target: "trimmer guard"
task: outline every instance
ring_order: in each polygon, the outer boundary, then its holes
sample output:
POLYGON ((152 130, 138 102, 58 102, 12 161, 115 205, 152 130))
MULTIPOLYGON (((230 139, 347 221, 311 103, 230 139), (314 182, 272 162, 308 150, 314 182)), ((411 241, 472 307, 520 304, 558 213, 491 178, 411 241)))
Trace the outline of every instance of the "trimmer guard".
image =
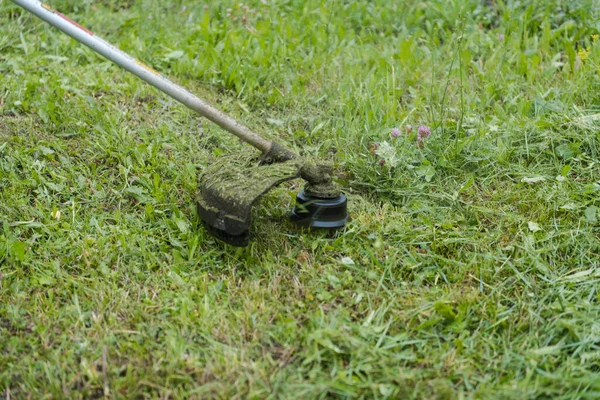
POLYGON ((234 246, 246 246, 249 242, 249 235, 252 206, 257 199, 274 187, 285 181, 291 180, 299 177, 301 166, 297 161, 287 161, 268 165, 259 165, 248 169, 226 168, 225 164, 219 163, 211 167, 204 175, 198 191, 197 202, 198 212, 210 233, 222 240, 234 246))

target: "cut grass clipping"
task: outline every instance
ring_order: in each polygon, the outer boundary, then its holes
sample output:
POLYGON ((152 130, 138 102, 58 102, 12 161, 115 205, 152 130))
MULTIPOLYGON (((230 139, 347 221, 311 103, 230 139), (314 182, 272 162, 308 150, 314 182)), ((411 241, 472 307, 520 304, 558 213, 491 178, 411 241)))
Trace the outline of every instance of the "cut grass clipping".
POLYGON ((600 397, 599 218, 600 80, 599 5, 595 0, 498 2, 476 1, 245 1, 49 1, 56 8, 259 131, 292 146, 298 152, 334 162, 354 219, 335 235, 302 231, 286 220, 299 187, 294 182, 269 193, 254 210, 253 241, 247 249, 233 249, 211 238, 200 224, 193 204, 198 176, 221 156, 252 151, 234 138, 5 0, 0 3, 0 391, 5 398, 149 397, 176 398, 304 398, 327 397, 400 398, 594 398, 600 397))

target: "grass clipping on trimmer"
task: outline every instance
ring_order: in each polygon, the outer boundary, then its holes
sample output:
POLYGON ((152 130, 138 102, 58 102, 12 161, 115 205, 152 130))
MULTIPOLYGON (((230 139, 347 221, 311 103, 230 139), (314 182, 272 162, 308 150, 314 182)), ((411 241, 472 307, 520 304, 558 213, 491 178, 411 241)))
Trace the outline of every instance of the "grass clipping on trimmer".
POLYGON ((200 216, 211 233, 216 235, 221 239, 233 245, 244 246, 248 244, 251 213, 252 206, 257 199, 274 187, 285 181, 298 178, 303 164, 295 160, 265 165, 258 164, 245 154, 236 154, 235 156, 222 158, 210 166, 203 175, 197 194, 198 211, 200 216))

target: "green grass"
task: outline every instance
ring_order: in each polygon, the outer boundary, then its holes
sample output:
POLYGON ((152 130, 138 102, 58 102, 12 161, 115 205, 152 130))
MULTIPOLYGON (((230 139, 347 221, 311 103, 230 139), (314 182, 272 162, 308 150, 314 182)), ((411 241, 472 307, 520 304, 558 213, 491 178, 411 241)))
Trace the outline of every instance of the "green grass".
POLYGON ((252 245, 238 250, 208 236, 195 213, 194 200, 199 175, 217 158, 252 149, 59 32, 3 0, 0 4, 0 394, 6 398, 350 398, 600 398, 600 163, 600 45, 591 36, 600 33, 600 8, 595 0, 464 1, 460 0, 359 1, 325 0, 246 1, 251 10, 243 23, 243 9, 234 1, 147 0, 131 1, 48 1, 53 6, 258 131, 306 154, 335 162, 339 181, 348 195, 352 222, 336 235, 303 232, 286 220, 297 186, 287 184, 273 191, 255 208, 252 245), (423 147, 416 146, 415 131, 423 123, 433 128, 423 147), (392 140, 391 129, 412 124, 413 132, 392 140))

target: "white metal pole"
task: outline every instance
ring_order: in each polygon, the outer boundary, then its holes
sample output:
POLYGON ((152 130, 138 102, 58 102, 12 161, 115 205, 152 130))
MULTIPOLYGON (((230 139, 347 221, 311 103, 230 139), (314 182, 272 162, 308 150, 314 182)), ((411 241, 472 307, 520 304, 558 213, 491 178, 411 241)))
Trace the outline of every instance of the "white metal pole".
POLYGON ((271 149, 272 143, 239 123, 224 113, 208 104, 182 87, 170 81, 151 68, 102 39, 89 30, 73 21, 64 15, 37 0, 11 0, 16 4, 83 44, 132 73, 161 91, 172 97, 191 109, 265 153, 271 149))

